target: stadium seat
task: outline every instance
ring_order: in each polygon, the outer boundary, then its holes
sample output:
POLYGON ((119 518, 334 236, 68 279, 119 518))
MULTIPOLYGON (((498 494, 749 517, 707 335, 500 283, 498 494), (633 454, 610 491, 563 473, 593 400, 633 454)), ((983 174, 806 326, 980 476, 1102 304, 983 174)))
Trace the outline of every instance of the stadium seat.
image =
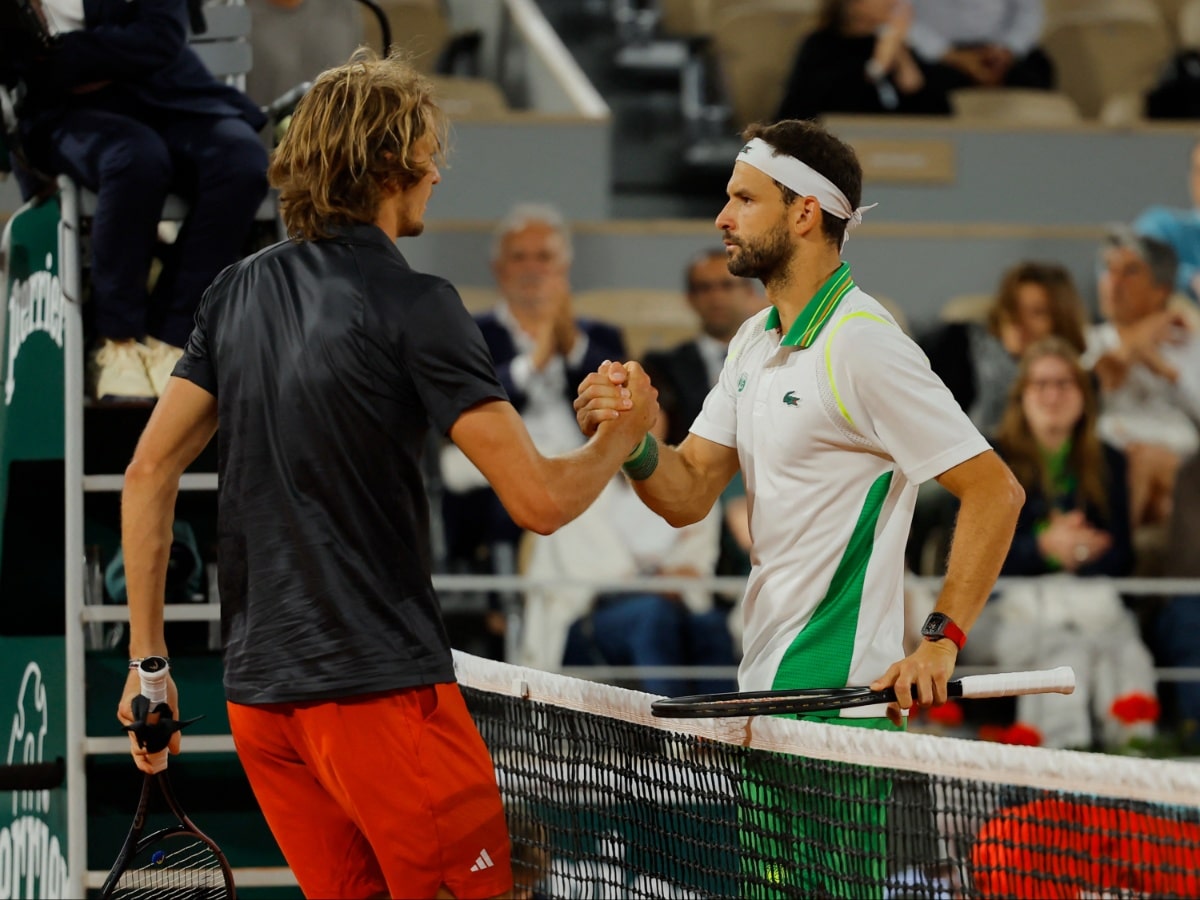
POLYGON ((1200 49, 1200 0, 1186 0, 1179 9, 1177 24, 1179 46, 1184 49, 1200 49))
POLYGON ((455 76, 436 75, 431 77, 440 106, 452 118, 499 115, 509 111, 509 105, 503 93, 495 83, 486 79, 455 76))
POLYGON ((1155 84, 1174 49, 1174 39, 1154 0, 1059 0, 1048 5, 1042 45, 1056 65, 1059 88, 1076 102, 1085 117, 1099 118, 1107 101, 1122 94, 1142 94, 1155 84))
POLYGON ((757 121, 773 118, 781 101, 784 84, 801 41, 817 26, 820 5, 814 0, 763 0, 758 2, 740 4, 717 16, 712 37, 714 52, 732 112, 734 124, 739 127, 757 121))
POLYGON ((1072 99, 1064 93, 1020 88, 967 88, 951 92, 950 98, 953 111, 956 116, 964 120, 995 122, 1018 125, 1067 125, 1079 123, 1083 119, 1078 107, 1072 99))
POLYGON ((1115 95, 1107 99, 1101 109, 1098 118, 1100 124, 1112 128, 1121 128, 1130 126, 1146 118, 1146 100, 1144 94, 1139 92, 1123 92, 1115 95))
POLYGON ((659 0, 658 7, 660 17, 659 22, 661 29, 666 35, 674 37, 692 37, 709 33, 709 0, 659 0))
POLYGON ((660 26, 664 33, 673 37, 712 37, 718 20, 726 11, 744 5, 752 5, 757 0, 659 0, 660 26))
POLYGON ((623 330, 628 354, 632 358, 640 360, 647 350, 664 349, 695 336, 699 328, 699 321, 681 292, 674 290, 632 288, 581 290, 572 299, 577 316, 595 319, 619 326, 623 330))
POLYGON ((1168 25, 1169 29, 1173 31, 1178 46, 1186 46, 1182 40, 1181 35, 1176 27, 1181 21, 1183 9, 1190 4, 1193 0, 1154 0, 1164 20, 1168 25))
POLYGON ((978 322, 984 322, 995 298, 990 294, 961 294, 950 298, 943 306, 939 313, 939 320, 945 323, 978 322))

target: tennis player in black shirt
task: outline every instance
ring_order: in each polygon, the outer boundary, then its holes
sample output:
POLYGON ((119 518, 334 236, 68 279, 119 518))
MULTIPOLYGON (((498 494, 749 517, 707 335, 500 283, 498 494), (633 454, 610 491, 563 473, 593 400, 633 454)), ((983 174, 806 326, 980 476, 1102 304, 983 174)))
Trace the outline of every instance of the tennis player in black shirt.
MULTIPOLYGON (((506 894, 512 886, 507 832, 492 765, 455 682, 449 645, 431 583, 428 508, 418 461, 429 427, 449 435, 489 480, 516 522, 548 534, 575 517, 594 500, 656 417, 656 394, 641 369, 630 363, 628 410, 573 453, 547 459, 538 453, 497 379, 483 338, 450 282, 411 270, 393 241, 420 233, 445 142, 445 121, 427 81, 404 62, 359 50, 348 64, 323 73, 299 105, 270 170, 291 238, 224 270, 207 290, 188 344, 127 468, 123 499, 123 539, 131 621, 130 657, 167 654, 162 625, 164 583, 179 476, 219 429, 219 581, 229 717, 238 753, 269 824, 306 897, 482 897, 506 894)), ((128 724, 136 672, 126 685, 118 716, 128 724)), ((134 746, 135 762, 147 770, 146 754, 134 746)))

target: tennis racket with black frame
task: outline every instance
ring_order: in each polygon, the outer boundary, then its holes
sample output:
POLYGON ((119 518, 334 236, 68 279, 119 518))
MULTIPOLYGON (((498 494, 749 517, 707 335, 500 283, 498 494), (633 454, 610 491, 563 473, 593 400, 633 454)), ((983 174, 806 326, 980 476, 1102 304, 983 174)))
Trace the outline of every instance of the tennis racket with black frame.
POLYGON ((141 693, 133 702, 134 725, 127 727, 137 736, 139 744, 150 751, 155 772, 145 776, 131 828, 100 893, 103 899, 160 898, 164 900, 235 900, 236 891, 229 864, 217 844, 197 828, 176 799, 166 772, 168 752, 166 746, 172 733, 187 724, 176 722, 167 703, 166 678, 169 669, 167 661, 160 657, 147 657, 138 667, 141 693), (151 797, 157 790, 177 823, 144 836, 151 797))
MULTIPOLYGON (((665 718, 705 718, 800 714, 890 703, 897 699, 894 687, 876 691, 864 686, 827 689, 805 689, 718 693, 663 699, 652 702, 651 711, 654 716, 665 718)), ((1071 667, 1063 666, 1055 669, 967 676, 947 683, 948 698, 975 699, 1011 696, 1034 693, 1073 693, 1076 677, 1071 667)))

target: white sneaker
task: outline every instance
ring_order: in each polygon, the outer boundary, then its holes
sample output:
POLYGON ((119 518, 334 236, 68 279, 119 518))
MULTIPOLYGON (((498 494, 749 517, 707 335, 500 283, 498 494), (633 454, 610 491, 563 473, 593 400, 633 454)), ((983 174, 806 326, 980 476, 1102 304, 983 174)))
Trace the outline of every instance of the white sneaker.
POLYGON ((152 399, 157 396, 148 374, 143 358, 144 349, 137 341, 116 341, 104 339, 92 355, 90 362, 93 393, 97 400, 114 402, 152 399))
POLYGON ((147 336, 142 347, 142 354, 146 371, 156 396, 161 396, 165 390, 175 366, 184 353, 183 349, 159 340, 153 337, 147 336))

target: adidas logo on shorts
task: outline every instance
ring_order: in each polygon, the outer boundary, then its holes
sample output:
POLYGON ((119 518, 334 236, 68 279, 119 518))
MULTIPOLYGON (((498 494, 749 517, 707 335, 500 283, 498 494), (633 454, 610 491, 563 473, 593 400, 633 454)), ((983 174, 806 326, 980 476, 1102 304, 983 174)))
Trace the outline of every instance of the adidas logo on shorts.
POLYGON ((477 872, 494 867, 495 864, 485 848, 480 853, 470 871, 477 872))

